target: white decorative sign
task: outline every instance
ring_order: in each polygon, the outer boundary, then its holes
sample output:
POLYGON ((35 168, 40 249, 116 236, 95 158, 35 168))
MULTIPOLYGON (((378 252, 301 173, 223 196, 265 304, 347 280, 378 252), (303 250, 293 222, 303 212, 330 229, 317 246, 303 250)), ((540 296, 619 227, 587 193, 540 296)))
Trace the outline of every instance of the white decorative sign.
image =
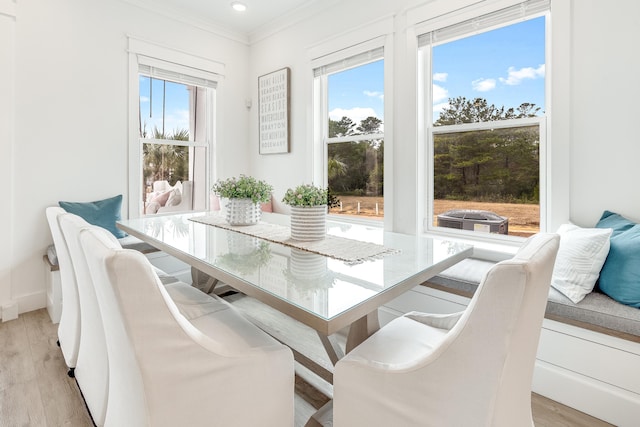
POLYGON ((259 122, 259 154, 286 153, 289 151, 289 123, 290 91, 289 87, 290 81, 290 68, 283 68, 283 69, 258 77, 259 122))

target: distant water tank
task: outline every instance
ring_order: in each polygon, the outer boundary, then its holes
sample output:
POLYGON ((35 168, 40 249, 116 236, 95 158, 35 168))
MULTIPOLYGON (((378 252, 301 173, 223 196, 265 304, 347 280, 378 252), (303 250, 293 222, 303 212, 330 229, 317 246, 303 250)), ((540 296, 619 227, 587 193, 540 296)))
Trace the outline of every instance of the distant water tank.
POLYGON ((441 214, 437 215, 437 226, 457 229, 500 234, 508 234, 508 218, 500 216, 493 212, 481 210, 476 210, 454 209, 441 214))

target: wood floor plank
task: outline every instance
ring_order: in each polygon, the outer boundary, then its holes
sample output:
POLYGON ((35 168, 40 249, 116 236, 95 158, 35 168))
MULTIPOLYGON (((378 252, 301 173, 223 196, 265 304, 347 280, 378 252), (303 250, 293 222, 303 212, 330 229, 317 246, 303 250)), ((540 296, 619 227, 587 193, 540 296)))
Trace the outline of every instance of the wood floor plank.
POLYGON ((38 380, 34 378, 30 380, 17 383, 4 388, 0 392, 0 427, 14 427, 18 426, 41 427, 45 427, 53 424, 48 424, 41 400, 38 385, 38 380))
POLYGON ((35 371, 39 379, 38 383, 43 407, 48 421, 52 425, 56 425, 72 427, 87 427, 93 424, 88 413, 79 389, 75 380, 67 375, 68 370, 62 352, 57 344, 57 325, 52 324, 45 310, 39 310, 31 313, 24 319, 28 334, 29 344, 35 371))
POLYGON ((589 415, 566 406, 540 395, 532 393, 532 409, 535 427, 607 427, 612 425, 589 415))
POLYGON ((31 357, 25 323, 23 316, 17 319, 2 323, 0 330, 0 390, 18 384, 33 380, 35 376, 33 365, 31 357))

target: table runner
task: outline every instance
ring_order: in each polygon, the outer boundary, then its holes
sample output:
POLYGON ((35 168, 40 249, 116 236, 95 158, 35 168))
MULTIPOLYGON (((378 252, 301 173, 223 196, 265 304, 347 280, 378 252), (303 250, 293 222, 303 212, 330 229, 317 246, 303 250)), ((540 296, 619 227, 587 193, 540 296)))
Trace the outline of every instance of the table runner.
POLYGON ((225 218, 219 215, 209 215, 189 218, 193 221, 234 231, 247 235, 256 237, 273 242, 315 253, 343 261, 348 264, 356 264, 370 260, 379 259, 388 255, 399 253, 399 250, 390 248, 374 243, 355 240, 337 236, 326 235, 325 239, 317 241, 298 241, 290 238, 290 227, 262 222, 255 225, 239 226, 234 226, 227 223, 225 218))

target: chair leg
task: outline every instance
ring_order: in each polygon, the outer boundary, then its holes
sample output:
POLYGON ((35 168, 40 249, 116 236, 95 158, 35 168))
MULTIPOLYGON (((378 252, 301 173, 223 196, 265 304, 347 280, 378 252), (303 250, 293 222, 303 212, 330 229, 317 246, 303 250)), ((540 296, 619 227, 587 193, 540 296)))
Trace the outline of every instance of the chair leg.
POLYGON ((75 368, 70 368, 67 374, 68 374, 69 377, 74 378, 75 378, 75 371, 74 373, 75 368))

